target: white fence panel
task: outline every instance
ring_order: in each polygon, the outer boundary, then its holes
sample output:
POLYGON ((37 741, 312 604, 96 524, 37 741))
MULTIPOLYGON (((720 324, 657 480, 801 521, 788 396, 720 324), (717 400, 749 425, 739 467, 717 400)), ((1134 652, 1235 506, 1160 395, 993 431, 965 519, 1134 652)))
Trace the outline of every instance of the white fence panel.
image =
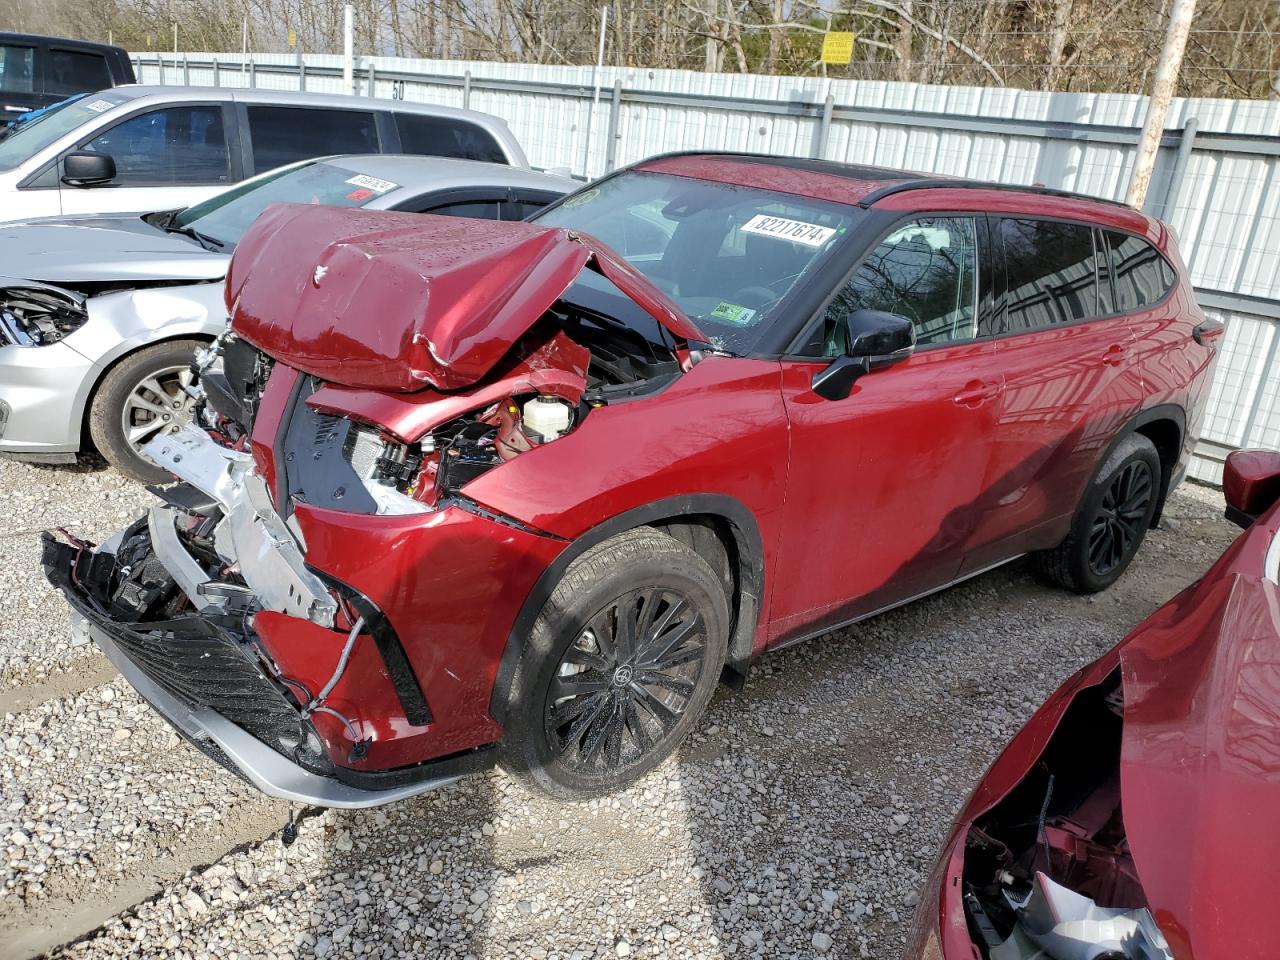
MULTIPOLYGON (((401 89, 406 99, 485 111, 506 120, 536 167, 566 167, 593 176, 657 153, 701 149, 739 150, 816 157, 1027 185, 1038 184, 1110 199, 1124 197, 1146 99, 1137 95, 1050 93, 1010 89, 615 68, 600 70, 600 103, 592 109, 594 68, 368 57, 357 59, 357 93, 389 98, 401 89)), ((1280 443, 1280 101, 1174 100, 1146 208, 1172 224, 1207 313, 1227 323, 1227 335, 1192 476, 1218 483, 1223 453, 1234 447, 1280 443)), ((140 81, 341 93, 342 57, 335 55, 255 55, 247 64, 236 54, 188 54, 179 58, 137 55, 140 81)))

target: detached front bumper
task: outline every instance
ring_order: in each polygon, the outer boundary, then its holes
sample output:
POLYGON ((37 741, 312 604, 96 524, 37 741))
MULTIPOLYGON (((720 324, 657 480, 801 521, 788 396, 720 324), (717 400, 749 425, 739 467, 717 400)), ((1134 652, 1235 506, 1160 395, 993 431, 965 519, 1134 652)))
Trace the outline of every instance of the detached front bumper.
POLYGON ((443 786, 487 764, 482 751, 407 770, 387 773, 345 770, 329 761, 312 726, 264 661, 258 639, 250 633, 240 634, 226 618, 188 613, 132 624, 104 609, 96 584, 108 581, 118 566, 113 543, 94 550, 61 543, 46 534, 43 562, 47 578, 65 594, 72 608, 72 632, 95 643, 140 695, 191 744, 271 797, 328 807, 358 808, 385 804, 443 786))
POLYGON ((141 696, 179 732, 196 747, 255 786, 266 795, 292 801, 326 807, 361 808, 389 803, 452 783, 468 771, 444 772, 408 784, 378 789, 367 789, 347 784, 336 778, 315 772, 289 759, 209 707, 185 702, 169 692, 129 658, 108 631, 77 614, 73 614, 73 630, 93 641, 141 696))
POLYGON ((294 502, 287 521, 278 514, 250 455, 226 449, 193 427, 151 443, 147 453, 187 482, 158 492, 166 502, 104 547, 60 543, 46 534, 45 571, 84 621, 83 628, 147 700, 198 747, 270 795, 329 806, 364 806, 388 802, 430 789, 490 764, 502 729, 488 711, 494 678, 519 608, 564 542, 453 505, 427 514, 384 516, 320 510, 294 502))

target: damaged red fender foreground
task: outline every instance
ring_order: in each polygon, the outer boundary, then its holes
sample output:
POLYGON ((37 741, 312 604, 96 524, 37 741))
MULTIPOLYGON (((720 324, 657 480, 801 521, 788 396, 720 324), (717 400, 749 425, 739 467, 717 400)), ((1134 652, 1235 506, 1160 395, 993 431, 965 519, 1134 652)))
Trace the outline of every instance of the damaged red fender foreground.
POLYGON ((1274 901, 1280 880, 1280 573, 1280 453, 1244 450, 1230 455, 1224 479, 1229 514, 1250 526, 1202 579, 1148 618, 1112 651, 1074 676, 1043 705, 994 763, 960 814, 923 895, 910 957, 1070 960, 1079 957, 1196 960, 1265 960, 1275 956, 1280 929, 1274 901), (1249 493, 1251 480, 1271 484, 1268 503, 1249 493))
POLYGON ((102 546, 46 540, 44 564, 96 642, 143 695, 201 749, 272 795, 334 806, 366 806, 406 797, 497 761, 535 790, 574 799, 618 789, 662 763, 695 725, 720 680, 740 686, 755 656, 943 588, 1029 552, 1043 577, 1074 591, 1101 591, 1123 574, 1183 473, 1200 423, 1222 327, 1203 317, 1166 226, 1130 209, 1083 198, 796 159, 724 155, 655 158, 591 184, 524 224, 278 206, 239 242, 227 279, 231 328, 198 362, 203 395, 195 425, 147 444, 146 454, 176 476, 149 514, 102 546))

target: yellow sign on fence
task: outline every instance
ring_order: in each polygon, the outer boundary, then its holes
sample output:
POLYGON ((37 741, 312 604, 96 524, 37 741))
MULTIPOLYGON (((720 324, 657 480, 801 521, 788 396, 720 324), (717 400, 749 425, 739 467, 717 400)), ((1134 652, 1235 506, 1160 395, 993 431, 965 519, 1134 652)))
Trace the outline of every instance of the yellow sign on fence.
POLYGON ((851 32, 828 32, 824 34, 821 56, 821 61, 827 64, 842 65, 851 63, 854 44, 855 34, 851 32))
POLYGON ((291 49, 297 46, 297 35, 295 30, 291 29, 288 32, 288 45, 291 49))

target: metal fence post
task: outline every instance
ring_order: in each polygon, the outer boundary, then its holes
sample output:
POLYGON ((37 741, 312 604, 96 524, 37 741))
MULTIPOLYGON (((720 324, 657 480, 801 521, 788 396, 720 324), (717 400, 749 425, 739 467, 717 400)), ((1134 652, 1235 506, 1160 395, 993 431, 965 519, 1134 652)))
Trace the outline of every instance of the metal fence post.
POLYGON ((368 67, 366 96, 372 97, 376 96, 376 69, 375 65, 371 60, 368 67))
POLYGON ((1198 118, 1193 116, 1186 119, 1184 123, 1174 165, 1162 204, 1161 218, 1167 220, 1175 207, 1178 200, 1190 157, 1193 151, 1198 130, 1198 118))
POLYGON ((823 103, 823 108, 816 137, 811 152, 812 159, 824 159, 832 120, 834 104, 834 98, 832 94, 828 93, 823 103))
POLYGON ((250 88, 256 88, 256 60, 250 59, 248 67, 249 71, 249 84, 250 88))
POLYGON ((299 50, 297 66, 299 82, 299 92, 305 92, 307 88, 306 77, 307 77, 306 64, 299 50))
POLYGON ((220 87, 220 62, 215 55, 212 62, 213 84, 214 87, 220 87))
POLYGON ((463 109, 470 109, 470 101, 472 77, 470 70, 466 70, 464 75, 463 94, 463 109))
POLYGON ((190 66, 188 58, 186 54, 183 54, 183 81, 184 85, 189 86, 191 85, 190 76, 190 66))
POLYGON ((612 90, 607 132, 605 172, 610 172, 615 169, 616 163, 617 144, 619 136, 620 108, 621 102, 621 86, 620 81, 615 81, 612 90))
POLYGON ((157 57, 158 75, 159 79, 158 81, 160 85, 165 85, 165 70, 163 56, 159 55, 157 57))

